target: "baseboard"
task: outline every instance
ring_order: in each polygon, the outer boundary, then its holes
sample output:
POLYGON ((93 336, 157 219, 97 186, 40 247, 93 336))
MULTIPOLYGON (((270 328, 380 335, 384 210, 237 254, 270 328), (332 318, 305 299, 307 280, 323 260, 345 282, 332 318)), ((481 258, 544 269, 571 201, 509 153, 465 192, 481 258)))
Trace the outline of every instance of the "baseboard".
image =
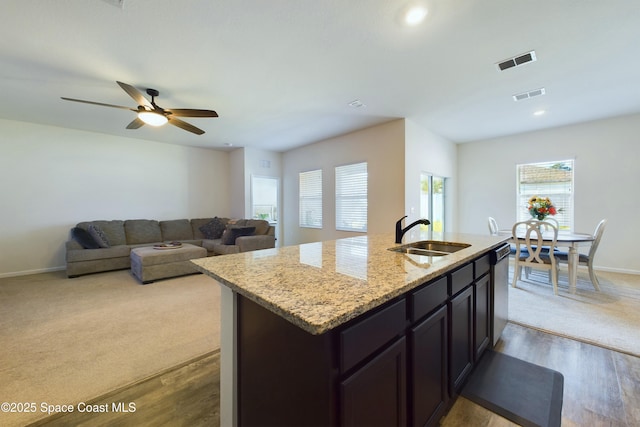
POLYGON ((640 275, 640 271, 638 270, 627 269, 615 268, 604 267, 594 266, 594 269, 596 272, 599 271, 617 273, 636 275, 640 275))
POLYGON ((0 278, 16 277, 21 276, 37 274, 58 271, 62 271, 67 268, 64 266, 58 266, 60 267, 55 267, 40 269, 20 271, 18 272, 0 273, 0 278))

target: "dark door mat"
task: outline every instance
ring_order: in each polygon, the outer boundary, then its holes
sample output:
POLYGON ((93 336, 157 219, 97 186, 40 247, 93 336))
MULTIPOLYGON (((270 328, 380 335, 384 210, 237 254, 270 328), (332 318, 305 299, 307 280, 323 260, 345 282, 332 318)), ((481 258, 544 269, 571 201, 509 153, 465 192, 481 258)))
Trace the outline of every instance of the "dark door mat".
POLYGON ((466 383, 460 395, 511 421, 524 426, 557 427, 561 426, 561 416, 563 400, 563 375, 556 371, 543 367, 494 351, 487 350, 466 383))

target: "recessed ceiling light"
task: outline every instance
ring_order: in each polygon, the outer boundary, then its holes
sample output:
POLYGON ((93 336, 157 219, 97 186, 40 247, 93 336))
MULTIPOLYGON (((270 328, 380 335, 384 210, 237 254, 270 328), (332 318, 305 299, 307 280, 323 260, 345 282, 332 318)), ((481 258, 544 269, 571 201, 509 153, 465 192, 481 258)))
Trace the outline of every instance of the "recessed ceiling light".
POLYGON ((366 105, 361 101, 357 99, 352 101, 348 104, 351 107, 356 108, 365 107, 366 105))
POLYGON ((408 25, 413 26, 417 25, 422 22, 426 17, 429 11, 425 7, 421 6, 414 6, 407 11, 405 15, 405 23, 408 25))
POLYGON ((227 142, 223 144, 224 146, 229 147, 233 146, 233 144, 228 142, 227 142))
POLYGON ((538 116, 544 115, 546 111, 544 110, 538 110, 533 113, 533 115, 538 116))

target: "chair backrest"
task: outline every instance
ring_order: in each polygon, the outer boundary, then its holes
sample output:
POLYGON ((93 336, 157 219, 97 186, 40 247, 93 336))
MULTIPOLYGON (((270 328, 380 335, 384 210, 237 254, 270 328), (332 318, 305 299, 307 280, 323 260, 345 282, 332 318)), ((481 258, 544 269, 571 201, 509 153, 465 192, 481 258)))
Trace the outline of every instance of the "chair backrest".
POLYGON ((559 228, 559 223, 556 219, 549 216, 542 221, 545 223, 545 228, 549 230, 550 230, 550 228, 546 228, 546 223, 548 223, 554 225, 558 230, 559 228))
POLYGON ((525 246, 529 255, 523 262, 545 264, 545 258, 550 259, 555 263, 553 252, 557 242, 558 229, 552 224, 537 220, 528 220, 515 223, 512 229, 513 240, 517 243, 516 252, 516 259, 521 259, 521 246, 525 246), (543 248, 543 245, 549 248, 543 248))
POLYGON ((491 235, 497 235, 498 231, 498 226, 496 220, 492 217, 488 217, 488 223, 489 231, 491 235))
POLYGON ((589 258, 592 259, 595 254, 603 234, 607 223, 607 219, 602 219, 598 224, 594 232, 594 240, 591 245, 589 252, 589 258))

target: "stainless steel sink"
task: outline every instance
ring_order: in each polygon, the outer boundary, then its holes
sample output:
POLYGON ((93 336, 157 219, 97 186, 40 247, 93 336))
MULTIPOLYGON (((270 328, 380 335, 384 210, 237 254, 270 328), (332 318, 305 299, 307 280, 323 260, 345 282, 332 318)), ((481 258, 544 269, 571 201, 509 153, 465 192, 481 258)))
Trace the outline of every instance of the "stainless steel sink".
POLYGON ((432 256, 445 256, 451 253, 453 253, 471 246, 470 244, 465 243, 424 240, 403 245, 391 248, 387 250, 415 255, 432 256))

